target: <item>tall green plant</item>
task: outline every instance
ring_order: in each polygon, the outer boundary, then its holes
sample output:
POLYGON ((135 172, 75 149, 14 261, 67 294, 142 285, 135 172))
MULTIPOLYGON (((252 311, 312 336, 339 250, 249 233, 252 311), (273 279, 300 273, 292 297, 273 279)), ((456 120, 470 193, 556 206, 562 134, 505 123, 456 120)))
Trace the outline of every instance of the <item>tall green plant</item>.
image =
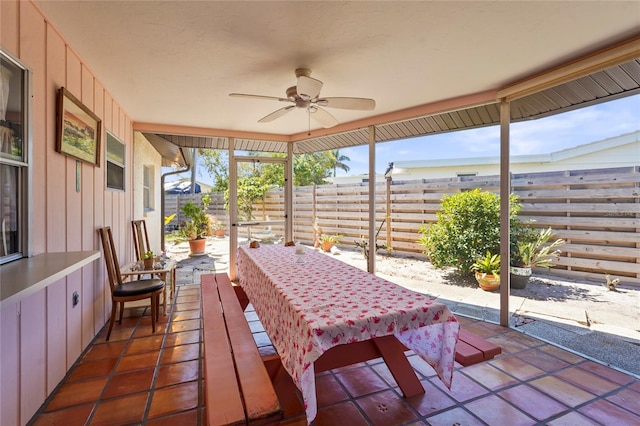
POLYGON ((535 238, 531 241, 522 242, 518 244, 518 255, 516 261, 512 260, 512 264, 521 267, 541 267, 548 268, 553 267, 561 252, 558 248, 566 242, 562 239, 557 239, 548 245, 548 241, 555 235, 551 227, 540 230, 534 230, 535 238))
POLYGON ((182 230, 184 237, 189 240, 202 238, 203 236, 207 234, 208 228, 208 221, 205 210, 201 207, 196 205, 191 201, 187 201, 181 208, 181 209, 185 216, 191 219, 182 230))
MULTIPOLYGON (((491 192, 475 190, 444 196, 441 205, 441 210, 437 214, 437 221, 429 226, 424 224, 419 231, 421 235, 418 241, 424 248, 434 266, 438 267, 447 266, 456 266, 463 272, 468 273, 476 259, 481 258, 488 252, 499 253, 500 249, 500 203, 499 196, 491 192)), ((520 207, 516 195, 510 195, 510 224, 515 224, 520 207)))

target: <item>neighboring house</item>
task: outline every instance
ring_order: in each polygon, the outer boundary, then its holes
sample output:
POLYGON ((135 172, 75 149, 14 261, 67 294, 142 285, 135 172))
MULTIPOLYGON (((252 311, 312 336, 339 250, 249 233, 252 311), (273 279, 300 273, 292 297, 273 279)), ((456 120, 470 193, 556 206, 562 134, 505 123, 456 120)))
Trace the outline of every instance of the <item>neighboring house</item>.
MULTIPOLYGON (((634 132, 581 145, 547 154, 525 155, 515 155, 510 158, 510 171, 515 173, 608 168, 640 165, 640 130, 634 132)), ((500 160, 499 156, 487 157, 459 158, 394 162, 391 174, 393 181, 444 178, 463 176, 499 175, 500 160)))
MULTIPOLYGON (((174 181, 164 183, 164 190, 166 194, 186 194, 191 193, 191 180, 188 178, 181 178, 174 181)), ((212 191, 212 186, 196 180, 195 187, 195 193, 206 193, 212 191)))
MULTIPOLYGON (((517 173, 623 167, 640 165, 640 130, 633 132, 546 154, 524 155, 515 155, 510 158, 510 169, 512 173, 517 173)), ((384 174, 376 174, 376 182, 382 182, 389 172, 394 181, 445 178, 461 176, 476 176, 499 175, 500 160, 499 156, 486 157, 455 158, 443 159, 407 161, 394 161, 391 171, 384 174)), ((368 183, 368 174, 330 178, 326 180, 336 184, 368 183)))
MULTIPOLYGON (((365 173, 366 174, 352 175, 343 176, 335 177, 329 177, 325 179, 328 183, 335 184, 344 184, 369 183, 369 176, 365 173)), ((381 174, 376 174, 376 182, 382 182, 385 180, 385 176, 381 174)))

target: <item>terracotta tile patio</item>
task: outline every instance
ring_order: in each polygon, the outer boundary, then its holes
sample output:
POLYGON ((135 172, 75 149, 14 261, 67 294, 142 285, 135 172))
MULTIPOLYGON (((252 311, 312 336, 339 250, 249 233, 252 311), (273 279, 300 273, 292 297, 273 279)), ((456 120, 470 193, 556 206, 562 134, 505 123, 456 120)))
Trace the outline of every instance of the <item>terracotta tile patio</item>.
MULTIPOLYGON (((536 339, 497 325, 457 316, 463 327, 501 346, 504 352, 491 361, 466 367, 457 365, 451 391, 445 388, 428 365, 415 355, 410 355, 410 360, 425 388, 425 394, 406 399, 400 396, 396 385, 384 363, 378 360, 324 373, 317 379, 319 408, 315 425, 453 425, 509 424, 516 425, 548 424, 553 425, 623 425, 640 424, 640 380, 536 339)), ((29 424, 36 425, 116 425, 133 424, 156 425, 202 425, 204 408, 202 394, 200 295, 200 285, 185 285, 177 287, 177 295, 166 316, 162 316, 156 333, 152 335, 148 307, 127 308, 123 325, 115 325, 110 342, 104 341, 105 329, 100 333, 29 424)), ((282 425, 306 425, 300 398, 289 379, 275 384, 285 415, 282 425)), ((246 314, 258 345, 265 356, 274 352, 255 313, 249 309, 246 314)))

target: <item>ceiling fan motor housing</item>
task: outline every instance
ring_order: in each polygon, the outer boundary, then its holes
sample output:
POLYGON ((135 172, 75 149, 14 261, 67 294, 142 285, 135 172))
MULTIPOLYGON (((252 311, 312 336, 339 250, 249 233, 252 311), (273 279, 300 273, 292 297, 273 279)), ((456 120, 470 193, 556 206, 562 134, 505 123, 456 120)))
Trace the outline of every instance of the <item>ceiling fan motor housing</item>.
POLYGON ((374 99, 347 97, 336 97, 320 98, 320 92, 323 86, 323 82, 314 78, 310 77, 311 70, 304 68, 299 68, 294 71, 297 78, 297 84, 286 89, 286 98, 268 96, 237 93, 231 93, 230 96, 237 97, 242 97, 267 100, 273 100, 281 102, 289 102, 293 105, 286 106, 275 111, 257 121, 264 123, 272 121, 283 116, 294 108, 306 109, 310 118, 313 114, 313 119, 326 128, 335 126, 339 121, 322 107, 327 107, 352 110, 372 110, 376 107, 374 99))
POLYGON ((294 102, 296 107, 301 108, 307 108, 310 102, 303 99, 298 95, 296 86, 291 86, 293 87, 289 87, 286 91, 286 94, 287 98, 294 102))

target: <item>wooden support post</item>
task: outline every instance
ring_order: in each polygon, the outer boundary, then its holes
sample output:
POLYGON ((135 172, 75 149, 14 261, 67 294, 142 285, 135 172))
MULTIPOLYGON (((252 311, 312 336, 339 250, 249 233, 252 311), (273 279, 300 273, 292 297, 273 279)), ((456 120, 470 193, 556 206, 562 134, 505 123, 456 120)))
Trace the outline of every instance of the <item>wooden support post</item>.
POLYGON ((501 280, 500 291, 500 326, 509 327, 509 312, 510 278, 509 274, 510 266, 510 184, 511 179, 510 172, 510 103, 506 99, 502 99, 500 105, 500 128, 501 132, 500 145, 500 256, 501 260, 500 269, 500 276, 501 280))

